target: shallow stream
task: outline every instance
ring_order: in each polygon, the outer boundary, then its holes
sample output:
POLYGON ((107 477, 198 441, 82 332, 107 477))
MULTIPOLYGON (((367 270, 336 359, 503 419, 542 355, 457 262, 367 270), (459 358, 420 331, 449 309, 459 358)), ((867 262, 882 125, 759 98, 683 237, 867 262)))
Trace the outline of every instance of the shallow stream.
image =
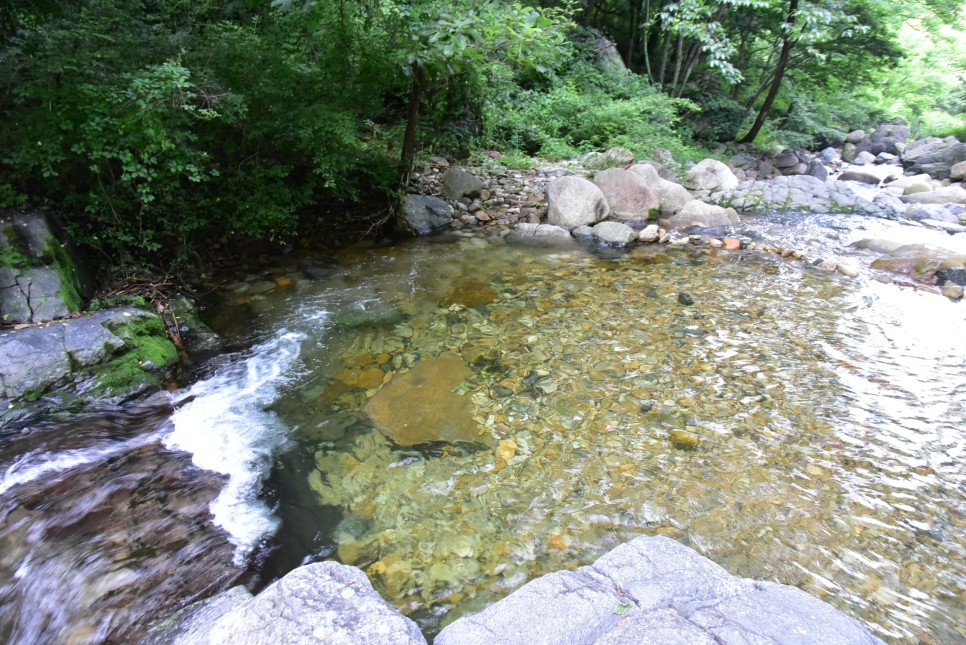
MULTIPOLYGON (((798 585, 862 621, 887 642, 957 643, 966 640, 966 321, 962 303, 876 281, 866 269, 855 280, 770 254, 692 247, 643 247, 619 258, 508 246, 494 235, 345 252, 311 279, 293 261, 279 264, 275 289, 230 291, 210 320, 242 350, 213 360, 177 393, 146 409, 52 421, 0 439, 0 638, 8 642, 126 640, 171 609, 242 579, 255 587, 303 562, 333 557, 365 569, 378 591, 431 634, 459 615, 479 610, 538 575, 587 563, 635 535, 669 535, 739 575, 798 585), (441 393, 425 383, 426 401, 456 392, 455 416, 465 416, 477 436, 473 443, 395 446, 375 427, 365 407, 420 363, 444 382, 454 354, 467 372, 441 393), (143 506, 148 498, 159 523, 142 550, 118 555, 119 544, 140 528, 130 509, 143 506), (72 524, 62 518, 81 507, 77 498, 106 500, 72 524), (204 580, 159 589, 158 580, 190 580, 203 559, 204 580), (209 501, 214 524, 203 517, 209 501)), ((845 245, 864 236, 912 235, 891 223, 862 218, 782 216, 745 221, 746 234, 867 267, 870 257, 845 245)), ((419 425, 410 401, 398 403, 397 424, 419 425)))

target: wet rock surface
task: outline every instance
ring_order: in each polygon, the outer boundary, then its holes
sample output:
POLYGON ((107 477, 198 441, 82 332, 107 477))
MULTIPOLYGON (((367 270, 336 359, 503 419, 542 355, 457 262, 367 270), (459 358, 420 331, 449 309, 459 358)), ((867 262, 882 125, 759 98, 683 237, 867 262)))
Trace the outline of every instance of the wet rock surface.
MULTIPOLYGON (((170 614, 194 598, 208 596, 229 586, 245 572, 231 563, 233 548, 226 534, 211 523, 208 507, 224 483, 221 478, 193 467, 188 456, 168 451, 149 438, 138 438, 138 432, 150 430, 160 416, 150 415, 126 420, 121 431, 118 419, 90 418, 38 430, 20 439, 50 449, 56 446, 71 448, 79 460, 84 442, 79 437, 99 428, 104 441, 117 441, 121 450, 108 460, 82 464, 52 480, 29 481, 0 497, 0 639, 7 643, 78 642, 135 642, 149 624, 170 614)), ((18 446, 6 444, 4 450, 16 454, 18 446)))
POLYGON ((434 641, 437 645, 480 645, 522 643, 573 645, 597 643, 658 643, 662 645, 683 645, 727 643, 838 645, 882 645, 882 641, 872 635, 865 627, 821 601, 793 587, 732 577, 726 570, 675 541, 661 537, 641 537, 616 548, 590 565, 573 571, 551 573, 533 581, 478 614, 460 619, 444 629, 434 641))

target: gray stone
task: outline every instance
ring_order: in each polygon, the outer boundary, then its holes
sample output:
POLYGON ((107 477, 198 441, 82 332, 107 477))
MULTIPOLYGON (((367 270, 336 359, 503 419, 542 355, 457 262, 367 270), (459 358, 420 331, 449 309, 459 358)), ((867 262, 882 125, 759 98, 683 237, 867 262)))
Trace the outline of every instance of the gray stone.
POLYGON ((792 152, 786 152, 780 155, 779 155, 772 160, 773 165, 778 168, 783 170, 797 165, 800 161, 796 153, 792 152))
POLYGON ((442 180, 443 192, 446 198, 454 201, 464 197, 475 197, 479 195, 484 188, 483 182, 472 174, 464 170, 457 168, 449 168, 443 173, 442 180))
POLYGON ((213 352, 221 350, 225 345, 226 341, 209 327, 203 323, 198 313, 197 307, 194 301, 184 296, 179 296, 169 302, 172 310, 177 317, 182 340, 186 351, 190 354, 213 352))
POLYGON ((930 281, 939 269, 961 266, 966 262, 966 257, 963 253, 929 244, 916 243, 904 245, 890 251, 872 262, 872 268, 906 274, 919 281, 930 281))
POLYGON ((586 225, 582 225, 572 230, 570 233, 574 239, 583 244, 591 244, 595 241, 594 236, 593 227, 586 225))
POLYGON ((864 249, 884 254, 890 253, 903 246, 903 243, 885 239, 875 238, 866 238, 850 244, 853 248, 864 249))
POLYGON ((139 645, 197 645, 203 642, 212 625, 224 615, 252 599, 252 594, 243 586, 239 585, 222 592, 212 597, 190 605, 159 625, 155 625, 141 641, 139 645))
POLYGON ((507 237, 507 241, 547 247, 574 247, 575 241, 568 230, 558 226, 547 224, 519 223, 507 237))
POLYGON ((907 206, 906 216, 913 220, 923 220, 927 219, 952 223, 959 223, 959 216, 949 210, 945 204, 919 204, 907 206))
POLYGON ((895 124, 884 124, 877 127, 875 131, 870 135, 870 152, 875 155, 885 154, 896 155, 900 154, 902 145, 903 146, 907 143, 909 136, 909 127, 905 125, 895 124))
POLYGON ((842 173, 839 177, 839 181, 855 181, 866 184, 877 185, 880 183, 880 178, 877 174, 861 169, 855 168, 842 173))
POLYGON ((69 316, 71 311, 61 294, 63 287, 60 277, 54 269, 47 267, 34 267, 23 272, 18 278, 18 282, 22 291, 26 292, 31 314, 31 322, 45 322, 69 316))
POLYGON ((793 587, 736 578, 719 566, 667 537, 639 537, 614 549, 591 566, 549 574, 535 580, 476 615, 459 619, 438 634, 435 645, 507 645, 519 643, 554 645, 641 643, 669 645, 724 643, 763 645, 877 645, 882 643, 864 627, 827 604, 793 587))
POLYGON ((816 178, 822 181, 827 180, 829 173, 828 168, 818 159, 813 159, 809 164, 805 174, 816 178))
POLYGON ((289 573, 253 598, 229 610, 210 626, 207 632, 195 633, 194 638, 176 642, 236 645, 289 645, 323 643, 330 645, 409 645, 427 643, 415 623, 399 614, 375 592, 365 574, 356 568, 329 561, 302 566, 289 573))
POLYGON ((817 213, 858 213, 888 218, 889 213, 884 212, 871 202, 857 195, 847 182, 831 181, 823 182, 816 178, 807 175, 790 177, 783 176, 768 180, 762 180, 744 183, 732 190, 712 194, 707 201, 723 206, 729 206, 743 212, 763 212, 779 210, 807 211, 817 213))
POLYGON ((553 180, 548 186, 546 192, 549 206, 548 211, 548 223, 569 230, 585 224, 589 225, 605 219, 609 213, 609 206, 604 195, 596 185, 581 177, 563 177, 553 180))
POLYGON ((7 323, 30 323, 45 322, 70 315, 83 304, 80 300, 90 294, 90 285, 58 220, 43 213, 19 213, 0 217, 0 250, 4 251, 3 265, 0 269, 0 321, 7 323))
POLYGON ((950 172, 949 178, 954 181, 966 181, 966 161, 961 161, 952 166, 950 172))
POLYGON ((802 175, 807 174, 808 169, 808 165, 804 163, 800 162, 793 166, 786 168, 782 169, 782 174, 791 176, 798 175, 802 175))
POLYGON ((907 206, 898 196, 887 191, 882 191, 877 194, 873 200, 873 205, 888 215, 891 219, 897 219, 906 213, 907 206))
POLYGON ((679 184, 664 178, 660 175, 658 169, 651 164, 638 164, 631 167, 630 171, 642 177, 646 186, 656 195, 659 203, 659 211, 661 216, 670 216, 676 213, 688 202, 694 199, 693 195, 685 188, 679 184))
POLYGON ((885 152, 880 152, 882 153, 877 154, 875 160, 875 164, 890 164, 898 159, 897 155, 885 152))
POLYGON ((593 235, 600 243, 612 246, 625 247, 633 244, 637 242, 638 235, 632 228, 622 223, 608 221, 599 223, 593 227, 593 235))
POLYGON ((406 196, 404 204, 404 216, 409 227, 416 235, 429 235, 440 232, 449 227, 452 220, 453 209, 444 201, 440 198, 429 196, 411 194, 406 196))
POLYGON ((105 326, 105 322, 117 320, 113 311, 101 311, 87 317, 77 319, 64 326, 64 348, 77 367, 89 367, 102 361, 124 346, 124 342, 116 336, 105 326))
POLYGON ((958 204, 966 204, 966 190, 958 185, 953 185, 942 188, 926 192, 917 192, 904 194, 901 199, 908 204, 945 204, 949 203, 958 204))
POLYGON ((866 137, 866 133, 862 130, 855 130, 848 133, 845 138, 845 143, 856 144, 860 142, 866 137))
POLYGON ((685 183, 685 187, 689 189, 713 192, 732 189, 738 186, 740 182, 728 166, 721 162, 714 159, 704 159, 687 171, 685 183))
POLYGON ((632 171, 620 168, 610 168, 596 174, 593 183, 598 186, 605 197, 610 209, 609 218, 623 221, 637 219, 647 219, 652 211, 656 213, 659 208, 659 199, 647 186, 643 177, 632 171))
POLYGON ((931 184, 932 178, 926 174, 916 174, 918 175, 900 176, 896 177, 895 179, 886 183, 884 187, 904 189, 913 184, 921 184, 925 185, 927 190, 932 190, 931 184))
POLYGON ((32 318, 32 313, 27 295, 18 282, 18 273, 14 268, 3 265, 0 269, 0 324, 13 324, 29 322, 32 318))
POLYGON ((839 152, 835 148, 831 147, 827 147, 819 153, 819 157, 826 163, 832 163, 841 159, 839 152))
POLYGON ((842 160, 850 163, 854 161, 858 153, 856 145, 850 142, 846 142, 843 146, 842 156, 842 160))
POLYGON ((725 226, 736 226, 739 222, 737 212, 732 208, 727 208, 697 200, 693 200, 686 203, 682 209, 668 220, 669 224, 676 227, 697 226, 711 228, 725 226))
POLYGON ((62 323, 56 323, 49 327, 32 327, 25 329, 0 332, 0 381, 4 386, 4 397, 15 398, 31 392, 39 393, 45 391, 68 375, 70 371, 69 359, 64 346, 64 328, 62 323))
POLYGON ((926 218, 919 221, 925 226, 937 229, 944 230, 950 233, 959 233, 966 232, 966 226, 960 225, 958 222, 958 217, 956 222, 952 222, 948 220, 935 220, 926 218))
POLYGON ((954 138, 940 139, 935 137, 932 137, 910 143, 902 155, 902 162, 907 171, 926 173, 933 177, 941 179, 948 177, 953 166, 962 161, 966 161, 966 143, 960 142, 954 138))
POLYGON ((875 163, 876 157, 871 153, 866 151, 862 151, 857 153, 853 161, 854 164, 862 166, 865 165, 870 165, 875 163))
POLYGON ((645 243, 652 243, 657 242, 660 238, 660 228, 655 224, 651 224, 646 227, 639 233, 638 238, 639 241, 645 243))

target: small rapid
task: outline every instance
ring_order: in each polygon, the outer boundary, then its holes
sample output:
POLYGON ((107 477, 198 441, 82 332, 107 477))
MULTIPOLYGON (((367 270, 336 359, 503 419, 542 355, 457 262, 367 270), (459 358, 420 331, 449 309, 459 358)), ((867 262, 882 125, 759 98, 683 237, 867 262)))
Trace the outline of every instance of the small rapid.
POLYGON ((283 331, 274 339, 253 348, 247 358, 229 362, 211 378, 201 381, 174 397, 173 402, 177 408, 171 418, 173 429, 164 439, 165 447, 189 453, 196 467, 227 476, 227 484, 210 506, 215 524, 226 530, 236 548, 235 563, 242 567, 261 539, 274 533, 279 523, 270 508, 259 499, 262 481, 270 472, 274 453, 288 443, 287 429, 268 407, 277 399, 280 388, 293 377, 300 346, 307 336, 302 333, 283 331))

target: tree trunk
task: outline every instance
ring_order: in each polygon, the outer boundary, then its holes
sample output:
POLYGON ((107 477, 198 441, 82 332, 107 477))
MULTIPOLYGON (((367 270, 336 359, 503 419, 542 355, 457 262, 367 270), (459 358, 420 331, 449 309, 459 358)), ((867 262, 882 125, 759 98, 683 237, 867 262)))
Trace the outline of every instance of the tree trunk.
POLYGON ((690 48, 684 62, 684 69, 680 84, 675 88, 674 95, 677 99, 681 97, 687 84, 694 67, 698 60, 701 51, 701 47, 699 43, 694 43, 690 48))
POLYGON ((663 86, 666 73, 666 68, 669 46, 671 37, 671 33, 664 33, 661 51, 661 55, 657 83, 663 86))
POLYGON ((646 74, 652 83, 655 81, 651 67, 649 54, 650 44, 649 32, 650 12, 650 0, 645 0, 644 7, 644 28, 641 40, 643 52, 646 74))
POLYGON ((672 90, 677 86, 680 74, 682 63, 682 52, 684 41, 684 35, 682 31, 678 34, 675 53, 675 66, 673 79, 671 85, 672 90))
POLYGON ((790 0, 789 11, 785 23, 785 29, 783 35, 783 44, 770 89, 751 129, 738 143, 750 143, 754 141, 764 124, 780 88, 787 65, 790 52, 794 44, 791 31, 795 21, 798 4, 798 0, 790 0))
POLYGON ((421 101, 426 79, 425 70, 419 62, 412 62, 412 76, 407 115, 407 122, 403 142, 400 162, 401 176, 401 182, 403 189, 408 184, 415 160, 420 114, 421 101))
MULTIPOLYGON (((426 83, 426 75, 425 70, 419 62, 413 62, 410 92, 407 114, 407 122, 402 147, 400 162, 400 192, 405 192, 408 187, 414 165, 417 148, 421 101, 426 83)), ((396 214, 396 227, 401 232, 409 232, 409 227, 405 220, 404 214, 401 209, 396 214)))
POLYGON ((580 23, 586 26, 591 25, 596 8, 596 4, 597 0, 588 0, 587 5, 583 13, 580 18, 580 23))
POLYGON ((640 5, 640 0, 630 0, 630 15, 628 41, 627 52, 625 64, 628 69, 631 69, 635 50, 635 44, 638 34, 638 20, 640 5))

